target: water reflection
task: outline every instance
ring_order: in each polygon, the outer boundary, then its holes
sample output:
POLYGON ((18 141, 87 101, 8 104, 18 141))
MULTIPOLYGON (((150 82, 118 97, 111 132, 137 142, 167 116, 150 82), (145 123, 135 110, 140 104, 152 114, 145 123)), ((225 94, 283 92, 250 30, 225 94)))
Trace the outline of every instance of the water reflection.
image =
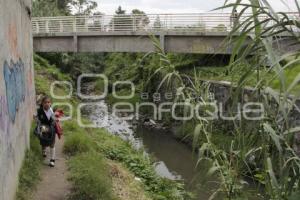
POLYGON ((188 190, 192 191, 197 193, 199 199, 208 199, 216 185, 215 183, 215 179, 213 178, 208 179, 206 174, 208 167, 206 163, 200 163, 197 167, 197 160, 196 153, 194 154, 188 146, 175 139, 168 133, 164 131, 151 130, 146 128, 140 125, 135 131, 135 135, 136 139, 140 141, 143 145, 146 152, 152 155, 157 160, 154 164, 156 171, 160 176, 165 177, 172 180, 183 180, 185 183, 188 190))

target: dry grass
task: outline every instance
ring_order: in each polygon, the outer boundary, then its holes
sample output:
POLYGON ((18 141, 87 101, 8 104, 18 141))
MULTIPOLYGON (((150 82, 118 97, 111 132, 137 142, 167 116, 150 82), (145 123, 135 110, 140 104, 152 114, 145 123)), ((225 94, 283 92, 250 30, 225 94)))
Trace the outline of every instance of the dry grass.
POLYGON ((142 200, 150 200, 150 199, 145 193, 141 183, 138 181, 134 179, 136 178, 121 165, 121 164, 111 161, 108 160, 108 164, 110 169, 110 174, 112 179, 113 191, 119 199, 126 200, 135 200, 133 199, 142 200))

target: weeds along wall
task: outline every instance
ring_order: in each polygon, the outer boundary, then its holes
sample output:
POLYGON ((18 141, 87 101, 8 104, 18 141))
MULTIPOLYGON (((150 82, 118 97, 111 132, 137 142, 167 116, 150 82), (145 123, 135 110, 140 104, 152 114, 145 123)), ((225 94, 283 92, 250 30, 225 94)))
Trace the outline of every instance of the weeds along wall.
POLYGON ((0 200, 7 200, 14 199, 15 192, 18 181, 18 173, 22 163, 26 150, 29 146, 29 138, 30 128, 35 108, 35 97, 34 80, 33 59, 31 21, 30 17, 31 13, 31 0, 0 0, 0 170, 0 200))

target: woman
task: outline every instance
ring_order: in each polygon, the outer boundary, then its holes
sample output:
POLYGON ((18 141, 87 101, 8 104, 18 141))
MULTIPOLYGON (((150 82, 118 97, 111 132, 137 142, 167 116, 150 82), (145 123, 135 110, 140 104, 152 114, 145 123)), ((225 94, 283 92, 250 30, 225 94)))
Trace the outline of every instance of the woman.
POLYGON ((54 113, 51 107, 51 100, 49 97, 45 96, 42 100, 40 107, 37 111, 37 117, 38 125, 36 131, 35 131, 38 136, 40 140, 40 143, 42 147, 42 154, 45 159, 47 157, 46 150, 47 147, 50 147, 50 161, 49 166, 54 168, 55 164, 55 139, 56 135, 55 126, 55 122, 56 122, 54 113))

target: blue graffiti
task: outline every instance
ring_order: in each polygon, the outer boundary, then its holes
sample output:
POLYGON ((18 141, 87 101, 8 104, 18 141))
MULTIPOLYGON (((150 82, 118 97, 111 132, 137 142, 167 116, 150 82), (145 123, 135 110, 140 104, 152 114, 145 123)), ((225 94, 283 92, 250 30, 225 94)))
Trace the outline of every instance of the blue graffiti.
POLYGON ((21 59, 19 61, 15 63, 11 60, 10 66, 6 60, 4 63, 3 71, 6 89, 6 94, 8 111, 10 119, 13 123, 15 120, 16 114, 18 110, 20 105, 25 99, 25 81, 24 64, 21 59))

